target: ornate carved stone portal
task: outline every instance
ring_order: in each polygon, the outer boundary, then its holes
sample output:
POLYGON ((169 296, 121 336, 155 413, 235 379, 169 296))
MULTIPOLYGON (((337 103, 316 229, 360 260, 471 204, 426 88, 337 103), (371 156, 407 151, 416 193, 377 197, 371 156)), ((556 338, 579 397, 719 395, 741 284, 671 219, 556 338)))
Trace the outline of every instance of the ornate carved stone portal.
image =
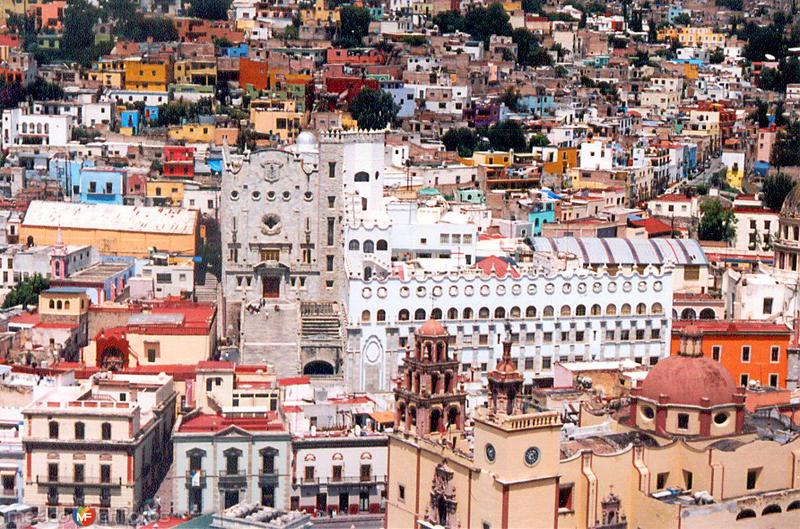
POLYGON ((452 470, 443 462, 437 465, 434 475, 430 497, 430 501, 426 515, 426 520, 431 523, 442 526, 446 529, 455 529, 459 527, 455 514, 457 507, 455 488, 452 482, 454 474, 452 470))

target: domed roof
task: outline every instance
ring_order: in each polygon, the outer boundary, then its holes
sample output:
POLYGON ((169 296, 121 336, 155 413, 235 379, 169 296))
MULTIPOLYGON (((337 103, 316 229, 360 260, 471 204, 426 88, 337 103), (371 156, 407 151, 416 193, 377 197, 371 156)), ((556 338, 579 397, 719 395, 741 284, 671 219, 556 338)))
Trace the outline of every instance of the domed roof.
POLYGON ((315 136, 312 132, 308 131, 303 131, 297 136, 296 143, 298 150, 303 151, 315 150, 317 147, 317 141, 315 136))
POLYGON ((795 185, 791 192, 787 195, 782 206, 780 214, 781 217, 797 218, 800 217, 800 185, 795 185))
POLYGON ((670 404, 701 406, 703 397, 709 399, 708 407, 725 404, 731 404, 735 402, 734 396, 739 392, 732 376, 721 364, 707 357, 678 355, 666 358, 658 362, 643 381, 638 392, 638 396, 657 402, 661 394, 668 395, 670 404))
POLYGON ((437 337, 441 336, 445 336, 448 334, 444 326, 436 320, 432 319, 429 319, 421 326, 416 330, 416 334, 420 336, 437 337))

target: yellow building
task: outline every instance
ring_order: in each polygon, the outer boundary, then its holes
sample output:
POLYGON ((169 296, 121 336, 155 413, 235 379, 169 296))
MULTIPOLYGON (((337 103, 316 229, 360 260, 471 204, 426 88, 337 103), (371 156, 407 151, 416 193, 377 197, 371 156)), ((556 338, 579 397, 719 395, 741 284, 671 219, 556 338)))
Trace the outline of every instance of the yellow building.
POLYGON ((29 4, 29 0, 0 0, 0 22, 5 23, 9 14, 23 15, 27 13, 29 4))
POLYGON ((475 151, 472 158, 474 165, 480 166, 493 167, 509 167, 512 162, 512 157, 509 152, 497 151, 475 151))
POLYGON ((92 64, 92 69, 82 72, 82 77, 86 80, 98 83, 105 87, 116 89, 122 89, 125 85, 125 70, 124 61, 120 60, 106 59, 102 59, 92 64))
POLYGON ((217 77, 217 66, 215 58, 211 57, 206 59, 198 58, 179 60, 174 64, 174 82, 182 84, 194 84, 204 86, 215 86, 217 77))
POLYGON ((196 255, 197 246, 198 212, 179 208, 171 208, 41 201, 31 201, 20 229, 20 240, 29 245, 55 245, 60 229, 64 245, 87 245, 96 247, 104 254, 140 257, 148 257, 153 247, 165 252, 189 256, 196 255))
POLYGON ((465 394, 455 378, 460 361, 448 353, 446 330, 430 320, 416 333, 414 350, 407 353, 396 391, 395 433, 390 434, 385 527, 392 529, 441 527, 448 529, 462 527, 518 529, 538 528, 581 529, 671 528, 698 529, 733 527, 800 527, 800 437, 794 433, 779 441, 772 440, 779 426, 763 426, 760 433, 745 415, 745 389, 737 387, 731 375, 718 362, 699 353, 701 336, 689 330, 682 339, 682 354, 661 360, 631 394, 630 406, 613 413, 599 402, 583 406, 573 437, 562 439, 560 413, 531 407, 522 399, 523 378, 511 357, 511 341, 506 339, 502 358, 488 375, 488 405, 476 411, 471 436, 464 435, 454 398, 465 394))
POLYGON ((185 186, 184 182, 172 179, 165 179, 163 180, 151 180, 147 182, 147 197, 153 205, 164 206, 173 206, 177 207, 181 205, 184 197, 185 186))
POLYGON ((172 140, 183 141, 190 143, 209 143, 215 138, 215 125, 211 124, 204 124, 193 123, 181 125, 170 126, 168 130, 168 138, 172 140))
POLYGON ((290 100, 260 100, 251 102, 250 122, 255 132, 263 135, 267 135, 284 142, 293 141, 307 122, 307 117, 305 113, 296 110, 296 102, 290 100))
POLYGON ((720 33, 715 33, 711 27, 692 27, 688 26, 679 28, 671 27, 660 29, 657 33, 657 39, 660 41, 668 41, 677 40, 681 46, 687 47, 709 48, 707 49, 721 48, 725 46, 725 35, 720 33))
POLYGON ((316 21, 317 22, 326 22, 330 20, 336 24, 339 20, 339 10, 327 10, 325 0, 315 0, 313 8, 300 8, 300 18, 303 23, 316 21))
POLYGON ((138 59, 128 59, 124 61, 125 89, 129 90, 152 91, 167 91, 168 86, 173 80, 173 68, 171 62, 167 60, 159 61, 145 61, 138 59))

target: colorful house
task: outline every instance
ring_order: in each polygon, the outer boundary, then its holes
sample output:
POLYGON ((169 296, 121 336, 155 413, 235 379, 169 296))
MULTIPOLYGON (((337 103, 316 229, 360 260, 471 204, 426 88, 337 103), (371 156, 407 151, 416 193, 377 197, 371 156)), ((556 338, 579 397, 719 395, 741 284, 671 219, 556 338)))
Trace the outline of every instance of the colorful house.
POLYGON ((173 81, 173 67, 169 59, 144 61, 140 58, 128 59, 124 61, 125 89, 129 90, 146 91, 167 91, 168 87, 173 81))
POLYGON ((163 174, 166 177, 183 178, 194 178, 194 148, 185 146, 175 146, 169 145, 164 147, 163 156, 163 174))
POLYGON ((123 110, 120 114, 120 133, 127 135, 138 135, 141 125, 141 113, 137 110, 123 110))
POLYGON ((259 61, 247 58, 241 58, 239 62, 239 85, 243 88, 251 87, 256 90, 266 90, 268 86, 268 64, 264 61, 259 61))

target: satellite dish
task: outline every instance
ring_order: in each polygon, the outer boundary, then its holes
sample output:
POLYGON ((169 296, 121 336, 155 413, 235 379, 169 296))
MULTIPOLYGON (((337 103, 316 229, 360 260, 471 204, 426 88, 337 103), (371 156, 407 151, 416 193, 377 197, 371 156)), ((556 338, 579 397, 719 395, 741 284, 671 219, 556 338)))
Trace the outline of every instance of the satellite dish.
POLYGON ((770 54, 765 54, 765 58, 771 61, 772 61, 776 60, 775 56, 774 56, 770 54))

